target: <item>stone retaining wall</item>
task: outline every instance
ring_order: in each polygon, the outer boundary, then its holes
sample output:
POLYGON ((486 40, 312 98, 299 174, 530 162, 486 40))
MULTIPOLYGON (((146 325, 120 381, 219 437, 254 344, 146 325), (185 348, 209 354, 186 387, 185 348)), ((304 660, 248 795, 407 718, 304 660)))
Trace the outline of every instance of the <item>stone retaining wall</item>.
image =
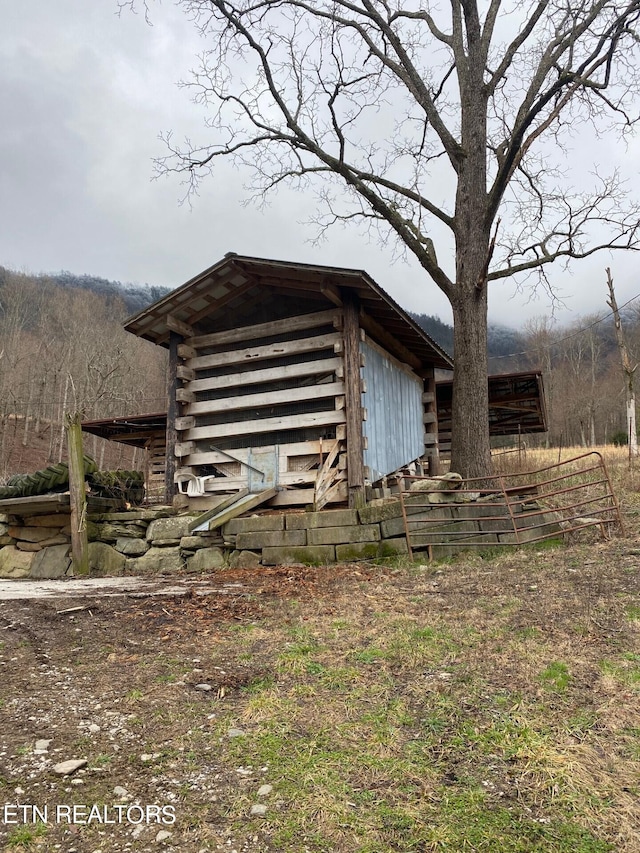
MULTIPOLYGON (((389 500, 357 510, 351 509, 254 515, 230 520, 220 531, 192 534, 189 528, 194 519, 193 515, 179 515, 170 507, 139 510, 90 516, 88 522, 90 572, 94 575, 111 575, 210 571, 223 566, 244 567, 298 563, 315 564, 377 559, 408 553, 400 500, 389 500)), ((52 515, 0 516, 0 578, 55 578, 71 575, 69 513, 60 512, 52 515)), ((463 505, 408 506, 407 513, 412 523, 429 518, 429 524, 412 536, 417 546, 450 540, 452 544, 433 546, 434 556, 447 556, 475 543, 488 547, 516 543, 515 534, 504 531, 504 522, 494 520, 496 508, 467 503, 463 505)), ((532 525, 524 511, 533 505, 522 503, 520 509, 519 538, 521 542, 539 535, 540 526, 528 536, 526 529, 532 525)), ((549 536, 557 535, 558 525, 550 521, 547 532, 549 536)))

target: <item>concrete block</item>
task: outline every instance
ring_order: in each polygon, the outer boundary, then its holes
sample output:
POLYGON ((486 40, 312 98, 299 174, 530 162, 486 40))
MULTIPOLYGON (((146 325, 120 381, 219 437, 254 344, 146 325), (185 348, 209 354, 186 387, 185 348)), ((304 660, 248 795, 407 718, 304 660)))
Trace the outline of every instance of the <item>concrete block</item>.
POLYGON ((440 559, 461 554, 478 553, 482 553, 483 549, 492 549, 500 546, 500 537, 496 534, 478 534, 478 536, 471 538, 466 542, 463 540, 457 540, 457 544, 437 545, 432 546, 432 555, 434 559, 440 559))
POLYGON ((264 548, 262 552, 262 565, 289 565, 294 564, 323 565, 335 562, 335 545, 317 545, 315 546, 287 547, 272 547, 264 548))
POLYGON ((360 542, 351 544, 340 544, 336 545, 336 560, 339 562, 351 562, 361 560, 365 560, 376 559, 379 555, 379 542, 360 542))
POLYGON ((311 529, 307 530, 307 539, 309 545, 331 544, 351 544, 369 542, 376 542, 380 540, 380 528, 378 524, 371 525, 362 525, 331 527, 326 527, 311 529))
POLYGON ((486 537, 492 537, 492 541, 497 543, 497 534, 480 534, 478 522, 470 521, 460 521, 455 523, 445 524, 422 525, 419 529, 410 529, 410 536, 412 547, 417 547, 437 543, 450 543, 454 545, 462 542, 469 543, 481 542, 486 537), (473 537, 468 534, 478 534, 473 537))
POLYGON ((285 518, 284 514, 273 515, 253 516, 242 518, 236 518, 229 521, 222 527, 224 535, 272 530, 284 530, 285 524, 285 518))
POLYGON ((279 530, 271 531, 267 530, 254 532, 242 533, 237 534, 236 541, 236 546, 238 550, 253 550, 274 547, 297 546, 303 546, 307 544, 307 530, 279 530))
POLYGON ((397 538, 385 539, 380 542, 378 548, 378 555, 382 558, 391 557, 397 555, 407 554, 408 552, 407 542, 405 537, 399 537, 397 538))
POLYGON ((402 507, 399 499, 392 499, 378 505, 370 505, 358 510, 359 519, 362 524, 371 524, 402 516, 402 507))
POLYGON ((336 527, 358 525, 358 511, 354 509, 339 509, 337 510, 328 510, 316 512, 302 513, 294 513, 286 515, 286 529, 290 530, 307 529, 312 529, 324 527, 336 527))

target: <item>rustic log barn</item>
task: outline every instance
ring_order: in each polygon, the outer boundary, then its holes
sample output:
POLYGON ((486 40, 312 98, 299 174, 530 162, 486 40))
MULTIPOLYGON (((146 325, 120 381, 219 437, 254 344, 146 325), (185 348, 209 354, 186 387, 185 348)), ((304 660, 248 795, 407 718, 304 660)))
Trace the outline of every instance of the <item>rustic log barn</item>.
POLYGON ((363 271, 276 261, 228 254, 219 262, 127 321, 125 329, 169 350, 169 391, 166 436, 166 485, 169 498, 178 489, 198 507, 215 506, 226 494, 259 493, 274 506, 349 504, 356 507, 365 501, 365 487, 419 458, 437 460, 436 368, 452 370, 451 358, 363 271))

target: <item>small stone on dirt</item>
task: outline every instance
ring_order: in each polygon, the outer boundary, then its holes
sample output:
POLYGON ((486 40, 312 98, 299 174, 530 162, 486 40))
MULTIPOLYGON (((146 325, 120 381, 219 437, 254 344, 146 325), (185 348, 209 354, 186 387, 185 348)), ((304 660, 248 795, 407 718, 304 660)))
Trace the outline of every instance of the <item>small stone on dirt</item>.
POLYGON ((79 770, 87 766, 88 762, 86 759, 71 759, 54 765, 52 769, 56 775, 65 776, 70 775, 79 770))
POLYGON ((273 786, 269 784, 264 784, 258 789, 257 794, 258 797, 265 797, 271 794, 273 790, 273 786))
POLYGON ((166 840, 171 837, 172 833, 166 830, 160 830, 157 834, 155 838, 155 842, 161 842, 166 840))
POLYGON ((250 814, 254 816, 264 816, 267 811, 267 806, 262 804, 255 804, 251 807, 250 814))
POLYGON ((230 728, 227 733, 227 737, 232 738, 241 737, 245 735, 244 731, 238 728, 230 728))
POLYGON ((195 685, 195 689, 206 692, 212 690, 212 686, 210 684, 204 683, 200 683, 195 685))

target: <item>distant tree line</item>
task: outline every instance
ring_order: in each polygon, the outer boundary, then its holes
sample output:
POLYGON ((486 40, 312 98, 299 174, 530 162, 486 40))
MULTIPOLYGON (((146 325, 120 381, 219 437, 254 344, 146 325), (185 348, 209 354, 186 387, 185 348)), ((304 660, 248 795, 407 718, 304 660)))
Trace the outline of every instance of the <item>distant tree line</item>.
MULTIPOLYGON (((81 408, 86 420, 165 410, 166 403, 166 363, 164 350, 123 331, 123 320, 168 293, 168 289, 114 282, 92 276, 67 273, 32 276, 0 267, 0 478, 11 473, 9 462, 15 442, 27 448, 36 435, 46 445, 46 462, 56 461, 64 455, 63 415, 66 409, 81 408)), ((518 331, 498 324, 489 327, 490 371, 500 373, 542 369, 545 386, 549 433, 527 439, 533 444, 588 446, 622 440, 627 433, 624 387, 612 318, 582 317, 569 326, 560 326, 546 316, 529 322, 518 331)), ((434 316, 413 313, 414 320, 449 353, 453 348, 453 328, 434 316)), ((640 307, 629 306, 622 315, 632 359, 640 353, 640 307)), ((92 451, 103 453, 97 440, 92 451)))

